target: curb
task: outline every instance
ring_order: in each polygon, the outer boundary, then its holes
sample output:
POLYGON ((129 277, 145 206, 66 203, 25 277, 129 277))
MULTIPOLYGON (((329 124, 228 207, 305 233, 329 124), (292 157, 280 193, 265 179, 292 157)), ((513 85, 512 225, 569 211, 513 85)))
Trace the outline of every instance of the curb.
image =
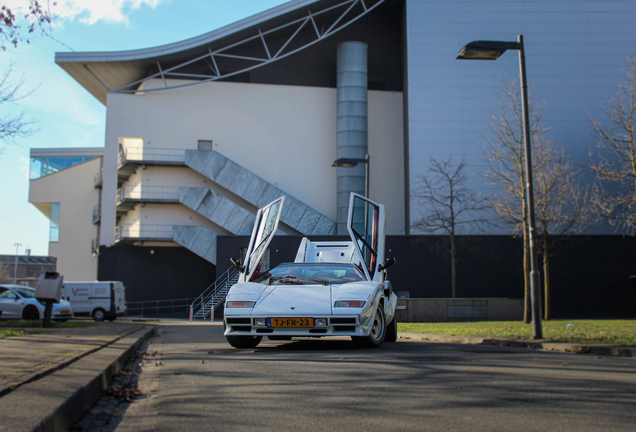
POLYGON ((470 336, 455 336, 431 334, 409 333, 399 332, 401 340, 428 341, 482 345, 488 345, 508 347, 527 348, 558 352, 564 352, 580 354, 594 354, 598 355, 636 358, 636 348, 630 347, 623 347, 591 345, 532 341, 489 338, 470 336))
POLYGON ((64 358, 61 362, 49 367, 45 366, 25 376, 20 384, 10 385, 4 388, 0 388, 0 397, 4 396, 24 385, 29 384, 67 367, 77 361, 117 342, 127 337, 136 332, 140 331, 140 329, 134 329, 110 341, 104 343, 83 353, 64 358))
MULTIPOLYGON (((101 396, 103 390, 107 389, 114 376, 118 374, 128 361, 144 342, 154 334, 155 330, 154 326, 147 329, 142 328, 136 332, 143 332, 132 345, 126 349, 102 371, 85 385, 79 387, 72 395, 36 426, 31 430, 35 432, 49 432, 66 431, 83 415, 86 410, 90 409, 101 396)), ((119 341, 122 341, 129 337, 134 337, 134 332, 119 341)))
MULTIPOLYGON (((153 335, 155 331, 155 327, 153 326, 148 329, 139 329, 145 332, 116 359, 87 384, 81 387, 56 410, 44 419, 33 431, 34 432, 67 431, 75 422, 81 418, 85 411, 89 410, 102 395, 102 391, 106 390, 113 379, 123 368, 133 355, 145 341, 153 335)), ((129 337, 135 333, 131 333, 125 337, 129 337)))

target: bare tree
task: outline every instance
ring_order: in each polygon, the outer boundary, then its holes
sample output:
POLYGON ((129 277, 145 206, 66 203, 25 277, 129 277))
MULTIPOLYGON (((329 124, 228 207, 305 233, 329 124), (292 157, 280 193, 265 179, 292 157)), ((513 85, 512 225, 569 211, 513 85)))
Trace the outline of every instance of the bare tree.
POLYGON ((22 42, 29 43, 31 35, 39 28, 43 34, 47 34, 46 26, 50 25, 52 18, 48 4, 45 8, 38 0, 23 0, 24 6, 18 9, 11 10, 7 5, 0 6, 0 48, 4 52, 7 48, 7 44, 11 45, 15 48, 22 42))
MULTIPOLYGON (((534 186, 534 198, 536 222, 543 262, 546 314, 546 319, 550 318, 549 312, 550 284, 550 254, 555 242, 564 237, 585 230, 592 222, 591 214, 585 208, 586 194, 578 180, 578 174, 571 161, 565 157, 563 148, 552 143, 546 136, 546 130, 541 123, 543 109, 530 101, 530 121, 534 186)), ((529 289, 529 256, 527 194, 525 176, 525 157, 523 135, 523 115, 521 105, 520 89, 515 79, 503 84, 497 94, 500 100, 500 109, 493 117, 492 128, 495 138, 486 142, 485 149, 488 168, 485 176, 500 189, 500 194, 491 200, 499 218, 512 227, 512 233, 523 235, 524 255, 523 259, 525 304, 524 323, 531 321, 531 305, 529 289)))
POLYGON ((0 264, 0 283, 6 284, 11 283, 13 283, 13 279, 9 276, 13 273, 9 270, 9 266, 6 264, 0 264))
POLYGON ((551 292, 550 273, 550 257, 557 242, 573 234, 581 233, 589 228, 596 220, 588 205, 588 194, 586 189, 581 185, 578 172, 571 161, 565 156, 563 147, 552 143, 542 135, 532 138, 538 144, 533 151, 534 189, 535 212, 538 234, 543 261, 545 320, 551 319, 550 296, 551 292))
POLYGON ((469 228, 478 228, 482 225, 490 222, 486 218, 480 217, 479 212, 485 209, 489 206, 486 198, 481 198, 471 189, 466 186, 470 177, 465 171, 467 166, 464 157, 458 165, 453 165, 452 156, 445 160, 438 160, 431 158, 427 176, 420 176, 419 186, 413 194, 426 209, 420 218, 412 223, 412 229, 425 234, 434 234, 441 233, 449 235, 450 245, 452 292, 453 299, 457 297, 456 269, 457 265, 457 246, 456 235, 464 232, 469 228))
MULTIPOLYGON (((525 178, 525 161, 523 127, 523 114, 521 104, 520 88, 515 78, 503 83, 495 93, 499 101, 499 110, 493 114, 491 128, 495 137, 487 140, 484 147, 485 156, 488 167, 485 177, 502 192, 497 197, 492 199, 492 203, 500 219, 505 223, 511 226, 513 234, 521 234, 523 239, 523 265, 525 306, 524 311, 524 323, 529 323, 531 319, 531 306, 529 285, 530 259, 529 252, 527 194, 525 178)), ((530 99, 530 128, 534 152, 537 144, 534 138, 543 133, 539 126, 542 110, 535 106, 530 99)))
POLYGON ((608 99, 608 105, 602 109, 610 122, 609 127, 593 118, 594 132, 598 140, 598 145, 602 150, 600 155, 591 159, 590 168, 596 175, 598 182, 595 186, 593 200, 599 214, 606 219, 615 227, 624 229, 627 234, 634 234, 636 230, 636 53, 628 56, 628 67, 623 71, 624 79, 619 85, 619 89, 614 97, 608 99))
MULTIPOLYGON (((17 114, 10 114, 0 117, 0 139, 6 143, 13 143, 19 138, 23 138, 28 136, 35 132, 34 125, 34 121, 25 119, 24 112, 17 114)), ((0 106, 7 104, 13 104, 32 93, 32 91, 25 94, 21 94, 21 89, 24 82, 23 76, 16 80, 13 77, 13 68, 11 64, 0 78, 0 106)))

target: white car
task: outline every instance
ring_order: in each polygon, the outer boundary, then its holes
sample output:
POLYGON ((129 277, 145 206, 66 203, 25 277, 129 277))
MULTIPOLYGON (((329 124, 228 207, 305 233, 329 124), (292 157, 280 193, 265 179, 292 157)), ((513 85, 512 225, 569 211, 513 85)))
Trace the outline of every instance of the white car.
MULTIPOLYGON (((0 319, 16 319, 35 320, 44 318, 45 306, 35 298, 35 289, 20 285, 6 285, 0 285, 0 319)), ((51 319, 64 321, 75 317, 71 304, 65 300, 60 300, 60 302, 53 304, 51 319)))
POLYGON ((355 344, 362 347, 379 347, 384 342, 394 342, 397 338, 397 325, 395 317, 397 297, 386 277, 386 269, 396 261, 392 259, 384 260, 385 228, 384 207, 352 192, 350 202, 347 228, 352 241, 313 242, 303 237, 294 263, 285 263, 260 274, 260 268, 264 254, 277 228, 285 197, 280 198, 258 211, 244 265, 233 262, 240 272, 238 283, 231 287, 226 298, 224 313, 225 335, 230 345, 237 348, 254 348, 266 336, 271 340, 288 340, 294 337, 321 337, 350 336, 355 344))

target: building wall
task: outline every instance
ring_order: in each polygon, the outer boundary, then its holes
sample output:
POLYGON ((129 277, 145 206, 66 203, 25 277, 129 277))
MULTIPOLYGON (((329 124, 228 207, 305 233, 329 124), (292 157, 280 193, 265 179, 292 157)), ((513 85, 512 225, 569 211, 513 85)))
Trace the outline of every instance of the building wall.
POLYGON ((98 202, 98 190, 93 187, 95 174, 99 172, 100 166, 100 159, 95 159, 35 180, 30 181, 29 200, 33 204, 48 217, 51 217, 46 212, 51 203, 60 203, 59 241, 49 243, 49 255, 58 257, 57 262, 57 270, 67 281, 78 280, 95 280, 97 276, 97 261, 90 252, 91 240, 96 237, 97 229, 92 223, 92 214, 93 208, 98 202))
MULTIPOLYGON (((630 276, 636 274, 633 252, 636 247, 636 237, 609 235, 579 236, 557 242, 551 260, 551 310, 554 319, 632 319, 636 314, 636 285, 630 276)), ((504 235, 472 235, 458 236, 457 299, 470 299, 499 298, 522 299, 524 294, 522 262, 522 246, 520 238, 504 235)), ((443 299, 451 297, 451 263, 447 252, 448 236, 386 236, 386 256, 396 258, 396 264, 388 270, 388 277, 395 291, 408 291, 411 298, 443 299)), ((270 246, 270 266, 274 267, 284 262, 293 262, 302 238, 301 236, 274 236, 270 246)), ((250 238, 246 236, 219 236, 218 241, 217 274, 221 275, 230 265, 229 258, 237 258, 240 248, 246 248, 250 238)), ((311 236, 312 241, 333 241, 335 237, 311 236)), ((347 240, 346 236, 339 236, 335 239, 347 240)))
MULTIPOLYGON (((533 99, 545 108, 543 118, 544 126, 550 128, 547 134, 554 142, 563 144, 569 156, 584 163, 596 144, 589 132, 593 126, 589 116, 602 119, 601 106, 617 91, 622 69, 626 66, 626 57, 633 51, 636 38, 636 2, 613 0, 572 1, 568 0, 506 1, 472 0, 442 1, 434 0, 406 0, 406 24, 408 79, 409 178, 412 192, 416 189, 418 178, 425 172, 431 157, 446 158, 451 154, 456 162, 466 155, 470 172, 475 174, 470 186, 485 195, 498 192, 483 179, 485 167, 482 145, 491 134, 489 127, 499 101, 493 93, 501 84, 502 80, 519 77, 519 61, 517 51, 506 52, 496 61, 459 61, 454 59, 464 45, 475 40, 492 40, 515 41, 520 33, 525 37, 527 73, 533 99)), ((421 212, 418 203, 412 200, 410 217, 415 220, 421 212)))
MULTIPOLYGON (((143 138, 144 148, 185 149, 197 149, 197 140, 214 140, 214 149, 327 216, 336 220, 336 170, 331 166, 336 157, 336 89, 325 88, 215 82, 167 91, 155 92, 147 91, 142 95, 109 94, 108 98, 104 170, 103 209, 114 208, 115 198, 117 145, 120 137, 143 138)), ((402 93, 398 92, 369 91, 369 149, 371 156, 371 198, 380 201, 392 210, 387 213, 387 232, 404 233, 402 93)), ((112 244, 115 221, 115 214, 104 211, 102 217, 102 244, 112 244)))

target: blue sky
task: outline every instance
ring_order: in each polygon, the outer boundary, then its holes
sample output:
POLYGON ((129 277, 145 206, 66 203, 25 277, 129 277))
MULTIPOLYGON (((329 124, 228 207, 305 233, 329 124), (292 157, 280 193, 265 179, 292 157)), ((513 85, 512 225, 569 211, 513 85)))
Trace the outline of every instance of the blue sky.
MULTIPOLYGON (((48 255, 49 220, 28 202, 29 148, 103 147, 106 109, 54 63, 55 52, 76 51, 108 51, 144 48, 179 41, 205 33, 284 3, 285 0, 57 0, 52 12, 57 16, 51 30, 52 38, 34 35, 29 44, 23 43, 18 48, 0 52, 0 72, 12 64, 15 78, 24 77, 23 92, 34 91, 16 104, 3 104, 0 108, 0 117, 24 111, 26 118, 36 120, 38 132, 13 144, 0 143, 3 152, 0 159, 0 254, 15 254, 15 243, 21 243, 20 254, 30 247, 32 255, 48 255)), ((0 4, 14 8, 28 4, 28 0, 0 0, 0 4)))

